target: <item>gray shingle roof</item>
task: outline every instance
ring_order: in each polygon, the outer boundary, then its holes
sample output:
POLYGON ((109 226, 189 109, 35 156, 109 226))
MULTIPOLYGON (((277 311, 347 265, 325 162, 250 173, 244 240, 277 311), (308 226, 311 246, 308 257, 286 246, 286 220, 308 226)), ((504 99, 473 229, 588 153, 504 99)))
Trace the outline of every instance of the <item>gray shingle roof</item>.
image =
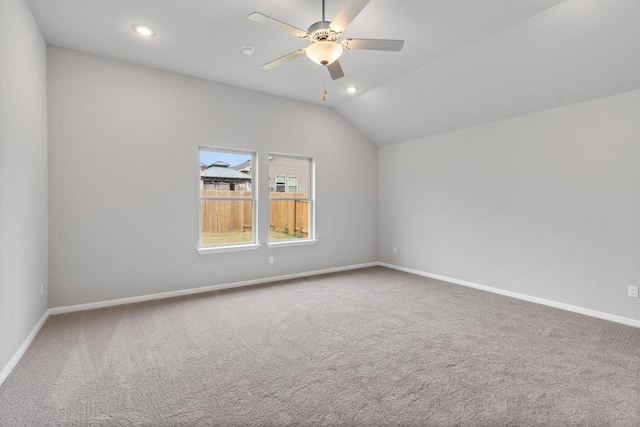
POLYGON ((205 178, 218 179, 225 181, 251 181, 251 176, 233 169, 226 167, 211 166, 201 171, 201 178, 205 178))

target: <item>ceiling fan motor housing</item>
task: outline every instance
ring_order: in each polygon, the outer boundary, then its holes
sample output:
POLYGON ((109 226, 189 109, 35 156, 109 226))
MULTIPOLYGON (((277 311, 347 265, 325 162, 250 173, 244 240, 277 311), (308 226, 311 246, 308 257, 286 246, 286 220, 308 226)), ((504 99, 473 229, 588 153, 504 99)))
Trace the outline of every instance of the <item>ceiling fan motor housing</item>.
POLYGON ((330 22, 326 21, 319 21, 310 26, 308 30, 308 38, 310 42, 326 41, 337 42, 341 34, 329 28, 330 22))

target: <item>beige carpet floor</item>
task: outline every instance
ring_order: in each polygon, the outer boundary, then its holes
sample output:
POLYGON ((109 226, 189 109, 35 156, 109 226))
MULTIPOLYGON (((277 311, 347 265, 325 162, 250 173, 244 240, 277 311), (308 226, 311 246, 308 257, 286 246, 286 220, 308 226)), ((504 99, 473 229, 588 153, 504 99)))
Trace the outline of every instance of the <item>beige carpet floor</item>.
POLYGON ((266 285, 54 316, 50 317, 14 371, 0 388, 0 426, 280 426, 287 425, 394 426, 640 426, 640 329, 629 327, 383 268, 378 267, 266 285))

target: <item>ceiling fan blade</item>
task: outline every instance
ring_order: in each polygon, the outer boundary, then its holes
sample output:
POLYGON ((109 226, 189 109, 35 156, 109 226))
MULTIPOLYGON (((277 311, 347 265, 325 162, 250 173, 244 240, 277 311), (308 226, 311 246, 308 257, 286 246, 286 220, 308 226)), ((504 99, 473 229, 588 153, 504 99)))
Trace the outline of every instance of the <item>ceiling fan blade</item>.
POLYGON ((404 44, 404 40, 371 39, 346 39, 343 44, 345 48, 350 49, 370 50, 387 51, 399 51, 403 48, 404 44))
POLYGON ((307 37, 307 32, 278 20, 265 15, 258 12, 252 12, 248 17, 248 19, 271 27, 291 34, 300 38, 304 38, 307 37))
POLYGON ((346 28, 364 8, 371 0, 347 0, 347 1, 340 10, 329 26, 333 30, 337 32, 343 32, 346 28))
POLYGON ((332 79, 335 80, 339 79, 343 77, 344 77, 344 73, 340 64, 338 60, 335 60, 335 61, 328 65, 327 67, 331 76, 332 79))
POLYGON ((262 68, 267 69, 271 69, 276 67, 305 54, 304 48, 299 50, 295 51, 263 65, 262 64, 262 68))

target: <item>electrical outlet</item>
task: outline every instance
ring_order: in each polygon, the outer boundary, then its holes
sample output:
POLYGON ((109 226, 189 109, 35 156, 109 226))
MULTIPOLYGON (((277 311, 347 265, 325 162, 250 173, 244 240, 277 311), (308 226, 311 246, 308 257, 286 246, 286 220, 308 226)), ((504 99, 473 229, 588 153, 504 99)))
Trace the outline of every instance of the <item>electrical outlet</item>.
POLYGON ((396 248, 395 245, 392 249, 392 253, 394 253, 394 254, 398 252, 397 246, 396 248))
POLYGON ((274 263, 274 256, 269 256, 269 263, 272 264, 274 263))
POLYGON ((43 296, 44 292, 44 284, 42 283, 41 282, 40 291, 41 296, 43 296))
POLYGON ((628 295, 629 297, 638 298, 639 294, 639 290, 638 286, 628 286, 628 295))

